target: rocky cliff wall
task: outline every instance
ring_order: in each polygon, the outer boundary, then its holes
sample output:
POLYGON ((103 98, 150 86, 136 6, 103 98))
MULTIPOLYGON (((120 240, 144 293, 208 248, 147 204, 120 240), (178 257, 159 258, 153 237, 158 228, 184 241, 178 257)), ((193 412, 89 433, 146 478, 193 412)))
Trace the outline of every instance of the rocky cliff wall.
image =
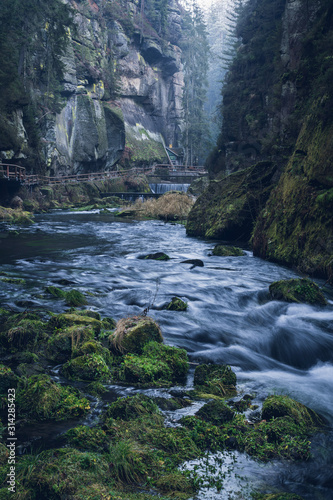
MULTIPOLYGON (((130 164, 145 165, 155 162, 165 163, 167 159, 163 143, 179 145, 182 123, 181 101, 183 81, 180 49, 177 45, 180 38, 181 10, 175 0, 168 0, 166 14, 168 31, 158 34, 146 15, 142 16, 137 1, 121 0, 117 2, 102 1, 64 0, 72 10, 73 26, 69 29, 66 50, 61 59, 63 66, 63 81, 56 82, 60 97, 56 108, 50 104, 42 107, 47 92, 52 93, 36 79, 32 88, 37 110, 35 119, 39 135, 40 168, 50 175, 66 174, 115 168, 115 164, 125 167, 130 164)), ((1 158, 15 160, 27 156, 30 138, 24 127, 21 110, 16 110, 8 120, 16 139, 0 150, 1 158)), ((46 64, 34 54, 34 65, 40 67, 46 64)))
POLYGON ((333 4, 327 0, 297 0, 279 1, 256 0, 241 25, 243 41, 231 70, 224 92, 224 124, 217 147, 209 159, 210 173, 216 178, 196 202, 188 220, 188 234, 226 240, 244 239, 252 242, 255 255, 295 267, 306 273, 333 279, 333 193, 333 141, 333 92, 331 83, 333 75, 333 4), (257 181, 253 185, 253 175, 257 181))

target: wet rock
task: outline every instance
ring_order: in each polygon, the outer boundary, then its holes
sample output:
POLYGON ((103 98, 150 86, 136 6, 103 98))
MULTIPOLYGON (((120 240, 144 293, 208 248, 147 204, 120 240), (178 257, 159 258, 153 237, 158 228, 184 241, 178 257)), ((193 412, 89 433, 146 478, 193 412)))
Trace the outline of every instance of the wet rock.
POLYGON ((8 367, 4 365, 0 364, 0 393, 7 393, 8 389, 16 387, 18 382, 18 378, 12 370, 8 367))
POLYGON ((190 406, 193 403, 187 399, 182 398, 178 398, 172 397, 174 398, 155 397, 154 400, 160 409, 164 411, 173 411, 190 406))
POLYGON ((188 304, 177 297, 173 297, 170 303, 164 307, 163 308, 163 309, 175 311, 183 311, 187 310, 188 304))
POLYGON ((87 342, 93 340, 94 336, 94 330, 90 326, 82 325, 74 325, 63 329, 58 333, 52 335, 48 341, 46 349, 46 354, 49 359, 57 363, 63 363, 69 360, 75 351, 79 351, 82 345, 87 342))
POLYGON ((72 326, 76 325, 80 325, 92 328, 95 334, 99 334, 102 328, 102 322, 92 317, 85 315, 78 314, 76 310, 75 312, 66 313, 53 316, 49 321, 48 325, 52 330, 57 329, 61 329, 72 326))
POLYGON ((211 253, 215 256, 241 256, 245 255, 245 252, 240 248, 232 246, 218 245, 216 245, 211 253))
POLYGON ((204 267, 204 264, 202 260, 198 259, 190 259, 180 262, 186 264, 190 264, 193 266, 189 269, 193 269, 195 267, 204 267))
POLYGON ((155 253, 142 256, 139 256, 139 259, 160 260, 165 261, 170 259, 170 257, 166 254, 162 252, 157 252, 155 253))
POLYGON ((327 302, 322 292, 317 284, 308 279, 292 279, 288 280, 283 280, 272 283, 269 287, 270 296, 274 300, 283 300, 289 302, 304 303, 308 303, 322 305, 326 305, 327 302))
POLYGON ((110 346, 113 351, 120 353, 132 353, 141 354, 145 345, 152 341, 163 343, 163 337, 159 326, 151 317, 135 316, 132 317, 119 320, 116 329, 109 337, 110 346))

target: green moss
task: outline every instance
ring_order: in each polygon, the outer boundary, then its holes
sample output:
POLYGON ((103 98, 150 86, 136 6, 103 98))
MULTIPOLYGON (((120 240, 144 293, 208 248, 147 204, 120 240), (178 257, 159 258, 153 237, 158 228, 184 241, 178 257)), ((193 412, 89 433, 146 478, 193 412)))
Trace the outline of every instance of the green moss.
POLYGON ((86 326, 92 328, 95 334, 99 334, 101 330, 102 326, 101 321, 87 315, 82 315, 75 312, 59 314, 52 317, 49 322, 49 328, 52 330, 58 329, 62 329, 68 327, 78 325, 86 326))
POLYGON ((85 305, 87 304, 87 300, 84 295, 80 292, 76 290, 72 290, 68 292, 67 291, 65 297, 67 305, 75 307, 85 305))
POLYGON ((171 301, 165 308, 168 310, 179 311, 183 311, 187 310, 188 304, 177 297, 173 297, 171 301))
POLYGON ((45 324, 42 322, 35 319, 27 319, 29 318, 19 320, 17 326, 9 328, 7 332, 8 339, 8 343, 16 348, 26 347, 30 344, 36 342, 45 329, 45 324))
POLYGON ((241 256, 245 255, 244 251, 240 248, 232 246, 216 245, 212 251, 213 255, 218 256, 241 256))
POLYGON ((7 390, 11 388, 15 388, 16 387, 18 382, 18 378, 13 372, 10 368, 2 364, 0 364, 0 393, 7 393, 7 390))
POLYGON ((236 381, 236 376, 228 365, 213 365, 203 364, 196 367, 194 375, 194 384, 196 391, 220 396, 224 396, 235 391, 236 381))
POLYGON ((129 354, 125 356, 122 368, 124 375, 124 381, 135 384, 145 384, 157 386, 167 386, 171 385, 171 379, 172 373, 166 362, 159 360, 154 360, 150 358, 133 354, 129 354))
POLYGON ((84 425, 73 428, 66 432, 65 436, 66 440, 70 446, 81 450, 98 451, 102 451, 107 441, 107 436, 105 432, 101 429, 97 427, 91 428, 84 425))
POLYGON ((271 395, 265 401, 262 410, 262 418, 269 421, 281 417, 289 417, 298 425, 309 431, 315 427, 325 425, 325 420, 316 413, 316 412, 287 396, 271 395))
POLYGON ((99 354, 91 353, 93 354, 86 354, 75 358, 69 361, 63 366, 62 370, 64 375, 70 379, 79 380, 110 380, 110 371, 103 357, 99 354))
POLYGON ((143 394, 135 394, 137 395, 125 398, 119 398, 114 402, 109 405, 105 417, 110 418, 118 419, 126 421, 136 419, 136 418, 148 415, 159 415, 160 412, 156 404, 152 399, 147 396, 143 394))
POLYGON ((203 406, 200 409, 196 414, 199 417, 206 421, 218 426, 222 425, 232 420, 234 416, 235 412, 223 401, 217 400, 212 400, 207 403, 203 406))
POLYGON ((118 322, 115 332, 109 336, 110 347, 116 352, 125 353, 132 353, 141 354, 145 345, 151 341, 155 341, 161 343, 163 342, 162 334, 159 326, 151 317, 134 316, 129 318, 123 319, 118 322))
POLYGON ((66 297, 66 293, 62 290, 56 287, 52 286, 48 286, 45 290, 48 294, 50 294, 56 298, 64 298, 66 297))
POLYGON ((27 418, 38 421, 47 419, 56 420, 61 420, 83 416, 90 408, 88 400, 79 396, 78 391, 70 387, 64 387, 56 383, 47 375, 35 375, 25 380, 20 380, 16 394, 18 413, 20 417, 27 418))
POLYGON ((17 284, 22 285, 26 284, 26 281, 23 279, 8 277, 6 278, 0 278, 0 281, 7 283, 13 284, 17 284))
POLYGON ((94 336, 94 330, 90 326, 82 325, 73 325, 75 326, 65 327, 61 330, 57 330, 48 340, 46 350, 47 357, 58 363, 62 363, 68 360, 74 354, 78 352, 83 344, 93 340, 94 336))
POLYGON ((143 356, 147 356, 153 360, 157 360, 165 362, 168 366, 171 371, 171 381, 176 382, 184 381, 188 371, 189 366, 188 361, 187 350, 165 345, 155 341, 147 343, 143 349, 143 356))
POLYGON ((271 297, 275 300, 284 300, 288 302, 307 303, 323 305, 328 304, 318 285, 315 283, 307 279, 291 279, 289 280, 283 280, 272 283, 269 287, 271 297))
POLYGON ((158 252, 156 253, 150 254, 143 256, 139 257, 140 259, 151 260, 155 260, 166 261, 170 259, 170 257, 166 254, 162 252, 158 252))

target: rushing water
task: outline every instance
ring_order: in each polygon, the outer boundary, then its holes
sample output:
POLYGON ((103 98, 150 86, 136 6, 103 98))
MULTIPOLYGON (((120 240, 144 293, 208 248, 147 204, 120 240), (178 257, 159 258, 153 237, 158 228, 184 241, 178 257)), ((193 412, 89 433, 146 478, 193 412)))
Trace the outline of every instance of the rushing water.
POLYGON ((153 193, 159 194, 163 194, 169 191, 181 191, 186 192, 190 184, 169 183, 150 183, 149 186, 153 193))
MULTIPOLYGON (((230 364, 236 373, 240 393, 256 393, 255 404, 260 404, 269 393, 287 394, 319 412, 333 424, 333 301, 324 307, 269 301, 268 287, 271 282, 296 276, 292 270, 255 258, 249 250, 244 257, 211 257, 212 242, 186 237, 184 227, 155 221, 121 221, 110 214, 56 211, 50 214, 37 216, 35 225, 1 234, 0 270, 27 280, 25 286, 0 282, 0 303, 19 311, 27 307, 43 308, 57 312, 63 312, 64 302, 43 296, 44 288, 65 279, 71 283, 68 287, 89 293, 89 307, 116 319, 143 312, 149 306, 149 314, 159 322, 167 343, 186 349, 192 361, 211 361, 230 364), (174 312, 161 309, 174 295, 188 301, 188 311, 174 312), (172 258, 166 262, 137 259, 141 254, 165 251, 172 258), (202 259, 204 267, 192 267, 182 262, 187 259, 202 259)), ((269 491, 276 487, 280 490, 299 493, 306 499, 333 499, 332 434, 328 433, 315 437, 313 444, 314 459, 306 464, 272 464, 263 466, 241 454, 232 455, 236 461, 229 476, 229 482, 220 493, 201 492, 200 498, 224 500, 231 498, 248 498, 244 492, 239 496, 232 496, 246 484, 269 491), (233 477, 238 470, 243 479, 233 477)), ((131 394, 135 389, 110 387, 116 394, 131 394)), ((88 419, 87 424, 98 417, 98 401, 94 412, 88 419)), ((195 406, 178 413, 197 411, 195 406)), ((157 389, 145 392, 156 395, 157 389)), ((226 468, 230 459, 224 458, 226 468)), ((56 367, 52 373, 58 378, 56 367)))

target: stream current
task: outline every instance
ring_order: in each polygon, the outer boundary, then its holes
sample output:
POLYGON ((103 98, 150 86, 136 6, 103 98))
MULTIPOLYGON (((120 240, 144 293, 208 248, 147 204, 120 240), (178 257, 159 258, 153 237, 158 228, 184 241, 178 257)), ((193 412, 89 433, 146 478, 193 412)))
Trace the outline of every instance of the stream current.
MULTIPOLYGON (((89 294, 89 308, 116 319, 142 313, 148 306, 150 315, 160 324, 166 343, 186 349, 191 361, 226 363, 236 372, 239 394, 257 394, 252 403, 260 405, 268 394, 287 394, 325 416, 333 425, 333 300, 325 307, 269 301, 268 285, 277 280, 298 277, 292 270, 255 258, 249 250, 244 257, 211 257, 214 242, 187 237, 183 226, 154 221, 120 220, 109 213, 55 211, 46 215, 36 215, 34 225, 3 233, 0 242, 0 270, 27 281, 25 286, 0 282, 0 304, 21 311, 38 307, 59 313, 64 311, 64 302, 43 296, 46 285, 58 286, 59 280, 68 280, 70 287, 89 294), (188 310, 183 312, 160 310, 175 295, 188 302, 188 310), (138 256, 161 251, 170 255, 170 261, 141 260, 138 256), (205 267, 193 267, 181 262, 188 259, 202 259, 205 267)), ((333 499, 333 434, 329 431, 316 436, 312 443, 313 459, 303 464, 277 463, 263 465, 239 453, 222 457, 227 477, 221 492, 202 490, 196 498, 221 500, 248 498, 246 489, 258 488, 262 491, 279 490, 301 494, 305 500, 333 499)), ((105 399, 136 393, 137 389, 111 386, 105 399)), ((69 428, 68 424, 30 430, 32 434, 53 432, 53 437, 69 428)), ((97 422, 102 403, 96 401, 93 412, 85 422, 88 426, 97 422)), ((180 410, 178 417, 173 414, 173 422, 185 414, 194 414, 198 407, 180 410)), ((147 395, 159 395, 166 390, 144 390, 147 395)), ((59 375, 56 366, 51 372, 57 380, 67 383, 59 375)), ((188 377, 187 385, 191 386, 193 374, 188 377)))

